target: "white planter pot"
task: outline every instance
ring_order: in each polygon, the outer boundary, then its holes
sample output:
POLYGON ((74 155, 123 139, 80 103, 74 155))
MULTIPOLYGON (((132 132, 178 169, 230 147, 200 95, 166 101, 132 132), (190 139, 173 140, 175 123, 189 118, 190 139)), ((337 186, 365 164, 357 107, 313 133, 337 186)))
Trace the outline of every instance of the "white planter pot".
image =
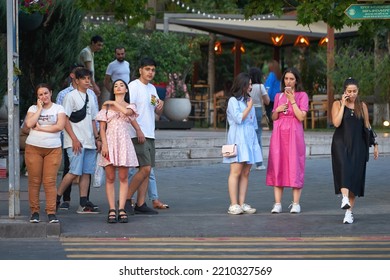
POLYGON ((189 99, 185 98, 166 98, 164 102, 164 114, 169 120, 174 121, 182 121, 188 117, 191 111, 191 103, 189 99))

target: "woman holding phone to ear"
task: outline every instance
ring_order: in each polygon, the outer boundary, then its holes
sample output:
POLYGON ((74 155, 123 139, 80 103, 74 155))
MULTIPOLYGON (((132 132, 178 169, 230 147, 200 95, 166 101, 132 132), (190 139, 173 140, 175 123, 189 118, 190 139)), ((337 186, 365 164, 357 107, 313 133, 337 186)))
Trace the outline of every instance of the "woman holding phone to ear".
POLYGON ((66 119, 64 108, 60 105, 56 104, 52 102, 52 91, 50 86, 46 84, 38 84, 35 90, 37 98, 37 105, 32 105, 28 110, 24 124, 25 128, 30 130, 26 140, 25 157, 25 161, 28 173, 28 183, 29 203, 31 214, 30 223, 39 223, 40 219, 39 215, 40 209, 39 195, 41 184, 43 184, 46 198, 46 205, 45 210, 47 214, 49 223, 58 223, 59 221, 56 216, 56 185, 57 175, 62 159, 62 153, 61 132, 64 128, 66 119))
MULTIPOLYGON (((356 196, 364 197, 365 187, 366 166, 368 151, 368 146, 363 134, 364 126, 370 127, 367 105, 359 99, 359 95, 358 81, 350 77, 345 80, 343 87, 344 91, 340 100, 333 101, 332 110, 332 122, 336 129, 333 136, 331 149, 332 159, 332 166, 334 182, 335 194, 342 195, 341 205, 341 209, 346 210, 343 221, 344 224, 352 224, 354 221, 352 210, 354 206, 356 196)), ((378 159, 378 145, 374 144, 374 159, 378 159)))
POLYGON ((282 197, 284 189, 287 187, 292 189, 293 198, 290 213, 301 213, 300 200, 301 193, 304 183, 305 161, 306 150, 305 146, 304 137, 303 122, 307 114, 309 103, 308 95, 303 91, 301 78, 299 72, 294 68, 289 68, 284 73, 281 80, 281 90, 283 91, 275 96, 272 117, 274 125, 270 141, 268 164, 266 179, 266 184, 274 187, 274 193, 275 203, 270 213, 282 213, 282 197))

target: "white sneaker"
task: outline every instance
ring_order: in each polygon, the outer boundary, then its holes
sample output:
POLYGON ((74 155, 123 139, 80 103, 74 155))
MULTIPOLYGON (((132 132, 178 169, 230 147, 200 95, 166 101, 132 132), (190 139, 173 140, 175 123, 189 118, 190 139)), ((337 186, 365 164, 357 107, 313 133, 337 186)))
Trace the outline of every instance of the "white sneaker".
POLYGON ((281 203, 275 203, 272 210, 271 209, 271 213, 281 213, 282 211, 282 207, 281 203))
POLYGON ((241 205, 241 210, 242 208, 243 213, 252 214, 254 214, 256 211, 256 209, 251 207, 250 205, 244 203, 244 204, 241 205))
POLYGON ((234 215, 238 215, 243 213, 243 211, 241 207, 237 204, 233 205, 231 205, 228 210, 228 214, 234 215))
POLYGON ((349 199, 347 196, 343 196, 341 205, 341 209, 349 209, 351 207, 349 199))
POLYGON ((291 208, 290 213, 294 213, 294 214, 302 212, 301 211, 301 209, 300 204, 296 203, 291 203, 293 204, 290 204, 289 208, 291 208))
POLYGON ((258 166, 254 169, 259 170, 264 170, 267 168, 263 165, 259 165, 261 166, 258 166))
POLYGON ((346 224, 352 224, 354 220, 353 215, 353 213, 349 210, 347 210, 345 214, 345 216, 343 220, 343 223, 346 224))

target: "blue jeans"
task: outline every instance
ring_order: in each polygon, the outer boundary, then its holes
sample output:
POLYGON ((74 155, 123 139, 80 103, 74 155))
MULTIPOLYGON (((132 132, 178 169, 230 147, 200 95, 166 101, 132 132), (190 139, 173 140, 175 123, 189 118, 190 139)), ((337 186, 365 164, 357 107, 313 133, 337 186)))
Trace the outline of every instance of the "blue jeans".
MULTIPOLYGON (((158 199, 158 194, 156 180, 154 170, 154 168, 151 168, 150 176, 149 177, 148 190, 148 194, 149 200, 154 200, 158 199)), ((137 171, 137 169, 135 168, 130 168, 129 171, 129 183, 135 174, 137 171)), ((133 194, 133 200, 135 196, 133 194)))
MULTIPOLYGON (((256 133, 257 137, 261 152, 263 155, 262 146, 261 138, 262 136, 262 123, 261 125, 262 117, 262 107, 255 107, 255 111, 257 122, 258 128, 256 131, 256 133)), ((256 166, 262 166, 262 162, 256 162, 256 166)))

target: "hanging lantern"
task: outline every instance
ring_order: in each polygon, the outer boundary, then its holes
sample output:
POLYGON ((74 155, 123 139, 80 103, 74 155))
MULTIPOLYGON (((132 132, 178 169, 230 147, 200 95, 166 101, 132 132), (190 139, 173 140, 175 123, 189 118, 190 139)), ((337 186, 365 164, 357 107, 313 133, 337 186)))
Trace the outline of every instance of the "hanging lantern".
POLYGON ((321 46, 326 46, 328 42, 328 37, 324 36, 326 37, 324 37, 319 41, 318 45, 321 46))
POLYGON ((304 36, 300 35, 299 35, 295 41, 294 46, 304 47, 308 47, 310 44, 310 42, 308 38, 304 36))
MULTIPOLYGON (((245 47, 244 46, 242 42, 240 45, 240 49, 239 47, 241 53, 245 53, 246 51, 245 47)), ((231 51, 233 54, 236 50, 236 45, 234 45, 231 51)))
POLYGON ((220 41, 216 41, 214 46, 214 50, 217 55, 223 54, 222 53, 222 45, 220 41))
POLYGON ((284 38, 284 34, 271 34, 271 38, 273 45, 277 46, 281 46, 283 42, 284 38))

